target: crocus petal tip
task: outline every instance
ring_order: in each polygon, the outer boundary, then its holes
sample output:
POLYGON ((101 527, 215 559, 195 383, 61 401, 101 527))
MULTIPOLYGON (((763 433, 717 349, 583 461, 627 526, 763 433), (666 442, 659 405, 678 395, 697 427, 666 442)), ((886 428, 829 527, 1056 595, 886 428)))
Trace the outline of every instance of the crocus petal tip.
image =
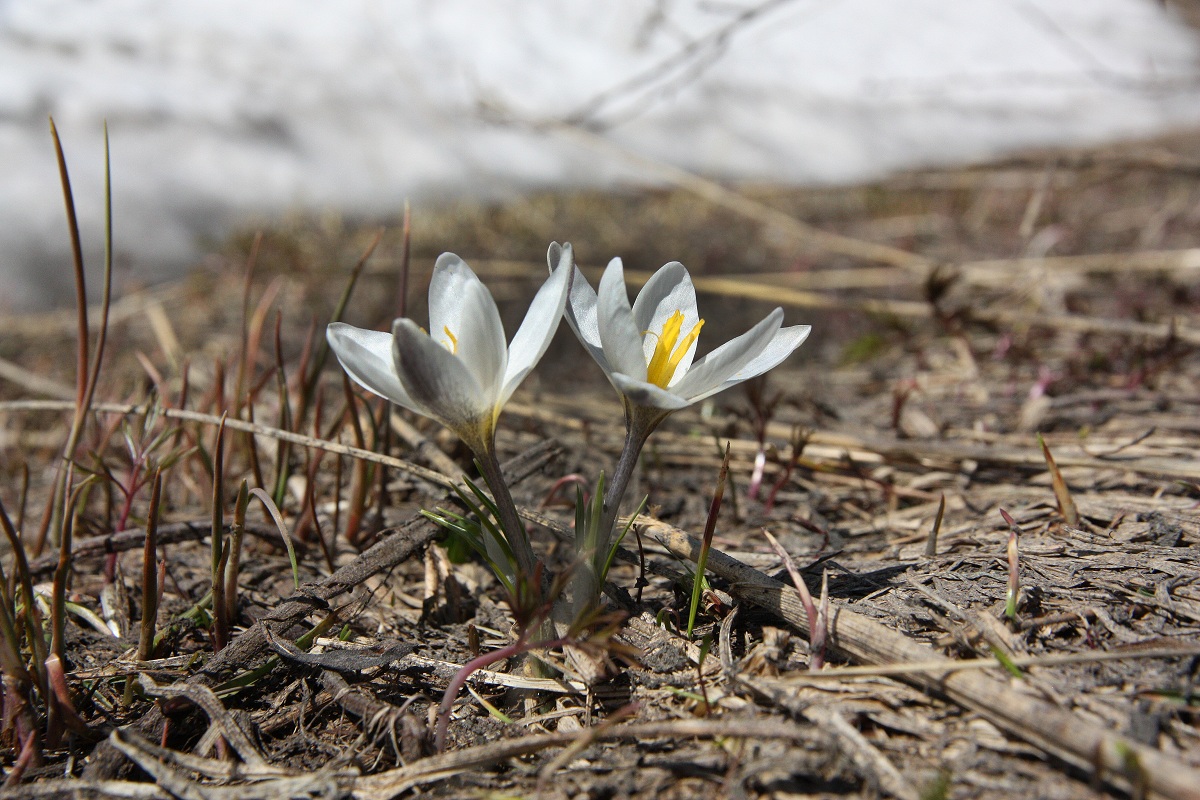
POLYGON ((560 268, 570 268, 574 266, 574 259, 572 246, 568 241, 561 244, 557 242, 552 242, 549 247, 547 254, 547 262, 549 267, 552 272, 560 268))

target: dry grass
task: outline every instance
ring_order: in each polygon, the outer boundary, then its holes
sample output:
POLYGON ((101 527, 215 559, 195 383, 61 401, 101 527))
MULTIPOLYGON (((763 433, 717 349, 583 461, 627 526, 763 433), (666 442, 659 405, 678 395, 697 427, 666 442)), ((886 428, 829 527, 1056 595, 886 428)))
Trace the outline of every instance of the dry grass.
MULTIPOLYGON (((632 277, 678 258, 697 278, 708 343, 738 333, 778 303, 814 337, 766 383, 674 416, 651 441, 631 495, 649 495, 652 515, 638 528, 644 550, 614 572, 612 600, 628 617, 612 647, 612 675, 596 684, 529 676, 515 663, 478 673, 456 707, 448 753, 429 755, 430 710, 460 664, 510 642, 510 622, 491 578, 474 564, 451 565, 416 511, 447 503, 444 485, 468 464, 463 452, 427 420, 393 418, 373 399, 346 394, 336 364, 317 371, 319 333, 377 225, 305 218, 232 239, 215 269, 115 302, 96 401, 74 459, 103 476, 77 506, 68 598, 93 614, 65 620, 69 697, 83 726, 51 740, 44 692, 25 686, 40 747, 12 792, 163 797, 227 791, 241 798, 307 792, 386 798, 401 793, 637 797, 709 796, 1094 797, 1099 790, 1194 798, 1200 750, 1194 687, 1200 626, 1200 415, 1196 140, 1185 138, 1103 151, 1044 153, 978 168, 916 173, 852 189, 719 188, 676 175, 678 188, 653 192, 542 194, 502 204, 415 210, 408 311, 422 319, 423 285, 436 253, 452 248, 474 266, 502 302, 509 329, 546 269, 539 259, 550 239, 571 240, 585 268, 621 254, 632 277), (237 535, 236 495, 242 479, 274 496, 298 556, 298 594, 279 530, 255 505, 245 515, 240 568, 220 585, 231 630, 223 632, 210 605, 216 424, 226 412, 218 529, 237 535), (681 634, 691 587, 686 578, 726 440, 731 478, 708 564, 711 584, 693 641, 681 634), (154 660, 136 660, 151 472, 166 461, 155 550, 164 563, 154 660), (761 531, 767 528, 790 551, 816 595, 827 570, 832 617, 827 668, 810 673, 809 619, 761 531), (1020 590, 1014 617, 1005 616, 1010 530, 999 510, 1014 517, 1020 590), (158 398, 156 417, 120 408, 158 398), (1059 487, 1036 437, 1039 431, 1058 466, 1059 487)), ((616 399, 565 329, 506 412, 501 444, 530 517, 544 520, 534 544, 553 567, 569 558, 559 536, 569 509, 535 510, 559 476, 611 468, 623 435, 616 399)), ((32 552, 72 406, 74 315, 8 318, 0 348, 0 495, 24 541, 36 594, 60 562, 53 548, 32 552)), ((368 262, 345 318, 370 327, 394 316, 403 241, 395 225, 368 262)), ((11 726, 3 764, 11 776, 22 750, 11 726)), ((11 554, 5 561, 9 609, 18 592, 11 554)), ((32 664, 31 639, 22 635, 19 657, 32 664)))

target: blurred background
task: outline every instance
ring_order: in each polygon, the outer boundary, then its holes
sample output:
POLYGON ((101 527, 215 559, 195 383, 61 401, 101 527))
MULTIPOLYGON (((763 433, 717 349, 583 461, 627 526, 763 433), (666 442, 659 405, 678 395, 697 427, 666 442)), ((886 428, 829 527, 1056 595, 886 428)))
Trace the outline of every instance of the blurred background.
POLYGON ((1195 9, 1145 0, 908 0, 613 0, 602 5, 553 0, 284 1, 0 0, 0 311, 18 311, 71 302, 69 244, 47 119, 53 115, 66 148, 91 269, 100 268, 103 211, 102 124, 107 120, 111 139, 118 290, 179 275, 236 230, 296 213, 394 220, 407 198, 418 210, 461 200, 486 201, 544 189, 655 187, 673 180, 673 167, 722 181, 817 186, 868 181, 902 169, 966 163, 1032 147, 1092 144, 1191 128, 1200 122, 1200 43, 1188 21, 1195 9))

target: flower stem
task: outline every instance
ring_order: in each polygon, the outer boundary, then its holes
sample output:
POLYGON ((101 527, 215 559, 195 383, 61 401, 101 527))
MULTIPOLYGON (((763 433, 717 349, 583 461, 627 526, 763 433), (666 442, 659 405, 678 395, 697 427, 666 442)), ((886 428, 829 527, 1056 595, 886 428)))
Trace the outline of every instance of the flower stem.
MULTIPOLYGON (((624 446, 605 492, 599 530, 595 532, 595 552, 579 553, 580 561, 574 595, 574 608, 577 615, 595 606, 597 601, 604 576, 599 573, 599 567, 606 559, 612 542, 621 504, 643 447, 651 434, 668 413, 661 409, 627 406, 626 411, 627 431, 624 446)), ((584 539, 581 532, 577 530, 577 548, 584 539)))
POLYGON ((601 519, 601 536, 605 537, 598 543, 604 547, 609 541, 618 516, 621 503, 639 459, 640 453, 651 431, 638 430, 631 426, 627 431, 624 446, 605 493, 603 511, 601 519))
POLYGON ((536 562, 528 536, 518 513, 513 499, 504 478, 492 447, 483 447, 476 450, 477 462, 492 493, 499 516, 499 523, 509 543, 520 575, 531 579, 534 573, 536 562))

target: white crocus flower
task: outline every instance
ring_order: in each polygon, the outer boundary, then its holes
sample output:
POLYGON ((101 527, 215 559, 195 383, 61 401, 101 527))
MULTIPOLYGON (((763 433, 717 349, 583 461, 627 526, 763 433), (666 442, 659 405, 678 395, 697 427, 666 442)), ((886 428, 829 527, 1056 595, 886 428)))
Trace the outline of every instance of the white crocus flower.
POLYGON ((494 298, 470 268, 456 255, 446 253, 437 259, 429 290, 430 333, 408 318, 396 319, 390 333, 357 328, 343 323, 329 324, 326 338, 348 375, 361 386, 400 406, 435 419, 454 432, 473 451, 495 499, 501 527, 510 546, 518 575, 534 576, 536 560, 493 451, 497 420, 507 400, 544 354, 562 318, 573 267, 570 245, 553 248, 552 273, 535 297, 517 333, 508 345, 494 298))
MULTIPOLYGON (((625 283, 621 259, 615 258, 606 267, 597 293, 578 269, 574 269, 566 315, 569 324, 621 396, 625 409, 627 430, 625 445, 606 488, 599 524, 575 535, 581 564, 574 587, 576 614, 593 607, 603 580, 619 507, 643 445, 659 423, 671 413, 776 367, 808 337, 811 326, 782 327, 783 312, 779 307, 747 332, 718 347, 699 360, 694 360, 698 338, 704 323, 698 314, 695 290, 687 270, 678 262, 667 263, 648 280, 631 307, 625 283)), ((556 263, 557 244, 550 247, 550 263, 556 263)))
POLYGON ((745 333, 717 348, 695 362, 696 343, 705 321, 699 318, 694 287, 686 269, 678 262, 667 263, 649 279, 631 306, 627 295, 621 259, 613 259, 604 272, 597 294, 577 268, 574 273, 566 315, 569 324, 623 398, 627 412, 657 419, 767 371, 778 365, 809 336, 810 326, 781 327, 783 312, 779 307, 745 333))
POLYGON ((448 252, 438 258, 429 288, 429 333, 408 318, 396 319, 391 333, 362 329, 336 322, 327 327, 327 339, 346 372, 358 384, 400 406, 441 421, 479 455, 492 449, 496 422, 506 401, 544 354, 562 317, 572 265, 570 246, 554 250, 564 262, 540 288, 511 344, 508 344, 494 297, 461 258, 448 252))

